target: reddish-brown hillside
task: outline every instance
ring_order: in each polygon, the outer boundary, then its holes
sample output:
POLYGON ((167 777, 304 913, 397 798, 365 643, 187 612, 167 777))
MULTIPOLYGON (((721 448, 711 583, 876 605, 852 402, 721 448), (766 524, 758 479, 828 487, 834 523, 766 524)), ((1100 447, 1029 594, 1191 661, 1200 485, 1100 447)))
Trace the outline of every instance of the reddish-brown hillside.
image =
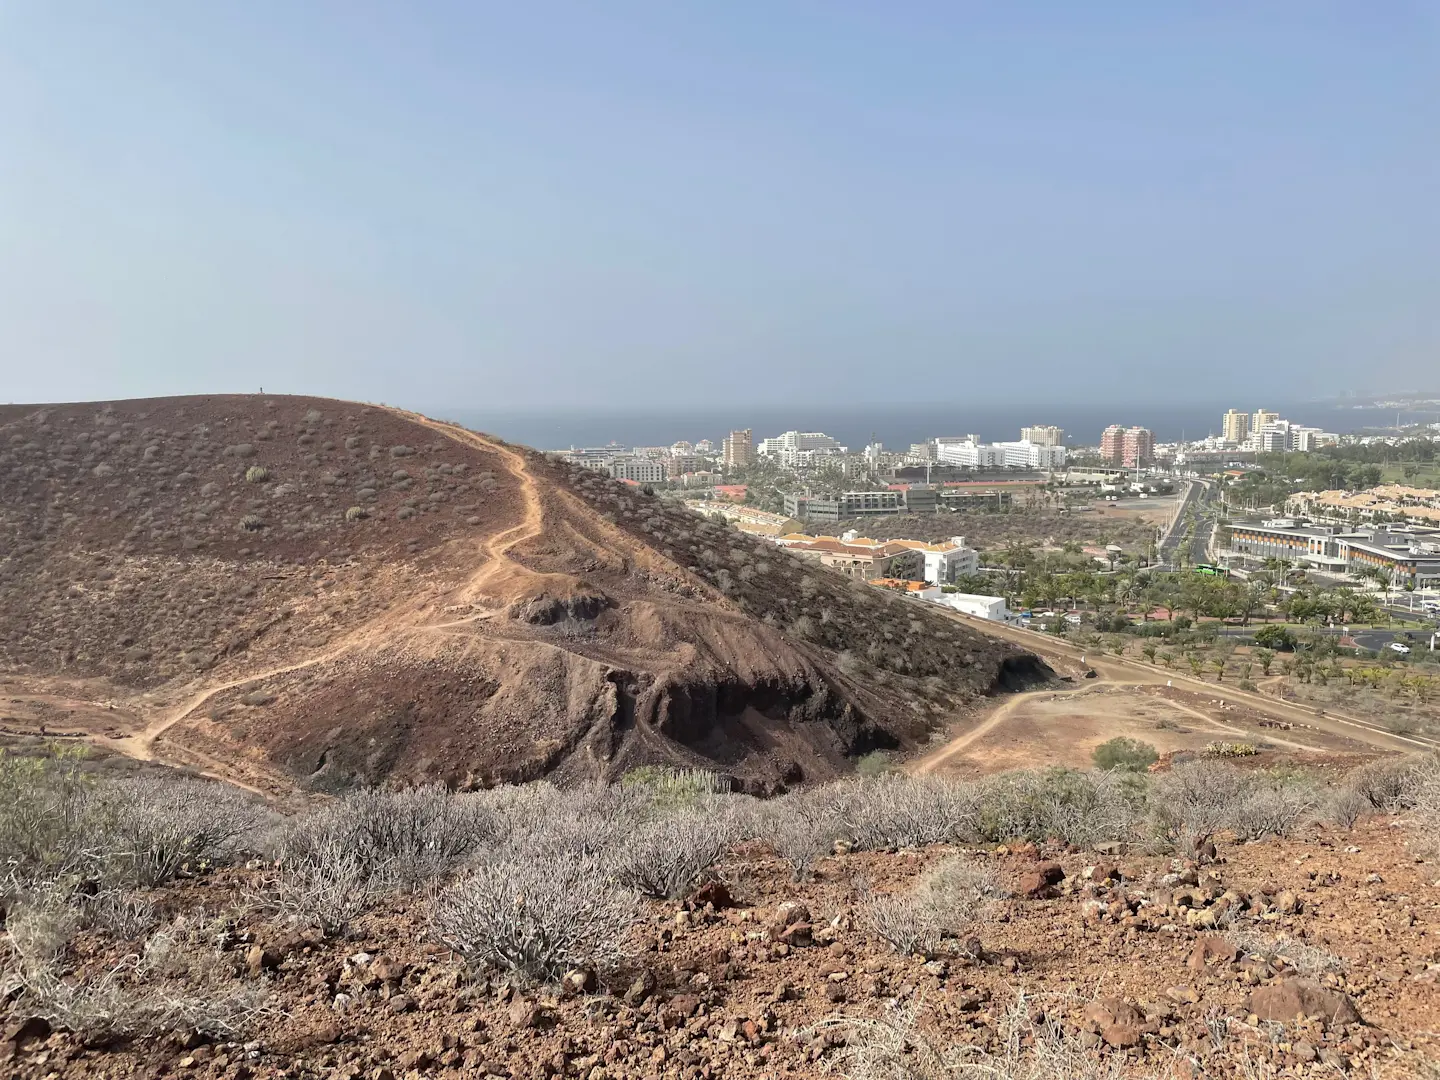
POLYGON ((542 775, 610 775, 656 760, 719 767, 756 788, 835 773, 871 747, 910 745, 982 693, 1044 673, 1031 658, 905 600, 848 582, 636 489, 463 429, 383 407, 297 397, 214 396, 0 409, 0 687, 15 725, 42 717, 52 732, 69 724, 137 757, 161 756, 269 785, 289 778, 322 790, 393 777, 480 783, 542 775))

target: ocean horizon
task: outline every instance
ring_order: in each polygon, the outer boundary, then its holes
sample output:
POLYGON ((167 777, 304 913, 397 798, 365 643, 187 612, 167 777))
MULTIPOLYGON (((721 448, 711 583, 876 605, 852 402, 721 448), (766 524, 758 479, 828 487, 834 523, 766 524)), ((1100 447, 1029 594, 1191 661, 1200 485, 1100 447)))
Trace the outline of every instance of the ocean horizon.
MULTIPOLYGON (((984 441, 1018 440, 1021 426, 1051 424, 1064 428, 1067 445, 1097 445, 1103 428, 1113 423, 1148 427, 1160 442, 1200 438, 1219 432, 1222 415, 1230 405, 1211 403, 1139 405, 966 405, 879 406, 868 409, 800 404, 789 406, 767 404, 707 408, 659 408, 628 410, 525 409, 497 410, 456 407, 435 408, 430 414, 537 449, 558 450, 587 446, 667 446, 681 440, 693 442, 708 438, 717 444, 731 430, 750 428, 756 441, 791 430, 823 431, 855 451, 877 439, 890 449, 902 449, 933 437, 976 434, 984 441)), ((1297 423, 1343 433, 1372 428, 1440 421, 1440 413, 1395 411, 1330 402, 1261 402, 1249 407, 1250 411, 1263 407, 1297 423)))

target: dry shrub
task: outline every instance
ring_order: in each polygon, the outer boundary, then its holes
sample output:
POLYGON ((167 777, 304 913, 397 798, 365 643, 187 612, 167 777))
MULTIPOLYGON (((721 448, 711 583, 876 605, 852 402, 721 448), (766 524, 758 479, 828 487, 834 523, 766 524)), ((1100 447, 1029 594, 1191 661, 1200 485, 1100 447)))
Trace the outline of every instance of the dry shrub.
POLYGON ((1228 929, 1225 936, 1234 945, 1245 953, 1271 960, 1281 959, 1286 966, 1306 976, 1315 977, 1327 974, 1344 972, 1348 966, 1343 959, 1317 946, 1292 938, 1266 935, 1249 928, 1228 929))
MULTIPOLYGON (((837 1072, 853 1080, 957 1080, 973 1077, 995 1080, 1121 1080, 1129 1074, 1124 1059, 1117 1056, 1100 1057, 1085 1049, 1055 1021, 1032 1021, 1032 1005, 1022 992, 997 1023, 1004 1047, 997 1052, 987 1052, 967 1043, 945 1046, 920 1027, 917 1008, 910 1004, 895 1004, 879 1018, 834 1017, 819 1024, 820 1029, 839 1029, 845 1033, 845 1043, 827 1063, 828 1071, 837 1072)), ((1157 1079, 1176 1074, 1158 1071, 1149 1075, 1157 1079)))
POLYGON ((1415 845, 1422 853, 1433 856, 1440 852, 1440 775, 1432 770, 1425 774, 1414 795, 1414 819, 1419 829, 1415 845))
POLYGON ((624 938, 638 911, 635 894, 610 882, 607 865, 593 856, 563 855, 542 859, 507 854, 485 861, 435 900, 431 916, 432 931, 438 939, 471 962, 510 973, 525 982, 557 982, 566 971, 577 968, 604 971, 614 967, 624 955, 624 938))
POLYGON ((1330 792, 1323 801, 1323 815, 1324 819, 1347 830, 1352 829, 1359 819, 1373 808, 1373 804, 1363 794, 1351 787, 1346 786, 1330 792))
POLYGON ((871 850, 891 850, 904 847, 918 847, 936 843, 969 842, 979 838, 980 790, 976 784, 932 776, 917 777, 883 776, 869 781, 849 783, 845 823, 851 841, 857 848, 871 850))
POLYGON ((1313 819, 1322 805, 1318 790, 1297 778, 1241 770, 1219 761, 1198 761, 1183 764, 1156 779, 1152 797, 1152 823, 1159 838, 1183 851, 1193 850, 1194 845, 1221 829, 1233 830, 1241 839, 1251 840, 1269 836, 1286 837, 1302 824, 1313 819))
POLYGON ((79 875, 91 867, 100 855, 92 822, 91 786, 81 770, 82 752, 64 749, 48 757, 29 758, 12 756, 0 750, 0 887, 0 900, 24 889, 31 882, 79 875))
POLYGON ((702 810, 674 814, 640 825, 616 852, 617 866, 614 875, 618 883, 653 898, 680 899, 693 890, 728 851, 736 839, 735 831, 724 817, 702 810))
POLYGON ((1313 819, 1320 804, 1318 793, 1313 789, 1297 783, 1260 780, 1254 785, 1230 812, 1227 825, 1242 840, 1260 839, 1267 836, 1285 837, 1291 835, 1297 827, 1313 819))
POLYGON ((1430 780, 1440 774, 1440 754, 1422 754, 1409 756, 1394 756, 1370 761, 1350 771, 1346 777, 1346 784, 1364 798, 1377 810, 1391 812, 1412 808, 1421 789, 1430 780))
POLYGON ((1196 843, 1224 827, 1246 792, 1246 780, 1238 770, 1218 762, 1198 761, 1180 765, 1156 779, 1153 795, 1153 816, 1158 832, 1182 851, 1192 851, 1196 843))
POLYGON ((867 916, 871 929, 902 955, 936 955, 948 939, 957 952, 972 953, 976 950, 968 939, 993 910, 995 900, 1004 894, 993 874, 986 868, 965 858, 949 858, 926 875, 908 892, 875 897, 868 903, 867 916))
POLYGON ((989 842, 1017 839, 1039 841, 1057 839, 1083 848, 1103 842, 1129 840, 1135 833, 1144 812, 1146 777, 1128 772, 1081 772, 1063 767, 1043 770, 1006 773, 981 781, 979 795, 979 839, 989 842))
POLYGON ((845 805, 845 784, 832 784, 797 792, 788 793, 766 805, 761 811, 758 826, 761 837, 790 868, 795 881, 802 881, 808 877, 815 862, 834 851, 835 844, 844 834, 842 811, 845 805))
POLYGON ((586 785, 561 791, 548 783, 535 783, 516 788, 499 788, 465 797, 474 800, 494 816, 493 846, 542 858, 569 855, 607 857, 626 842, 640 820, 648 816, 645 796, 616 786, 586 785))
POLYGON ((105 878, 151 887, 173 879, 186 864, 199 865, 217 862, 236 853, 238 840, 254 832, 269 815, 260 800, 227 784, 195 779, 147 776, 109 781, 96 794, 97 811, 104 830, 106 849, 105 878))
POLYGON ((266 885, 263 895, 255 898, 257 906, 274 908, 294 922, 315 927, 328 936, 346 934, 353 920, 364 914, 394 888, 394 883, 379 869, 372 866, 337 833, 322 833, 307 841, 303 855, 294 855, 282 862, 277 876, 266 885))
POLYGON ((281 837, 281 865, 293 867, 353 865, 354 871, 367 880, 383 881, 387 889, 409 889, 447 875, 494 836, 494 816, 477 800, 452 795, 441 784, 400 791, 367 789, 290 821, 281 837))
POLYGON ((409 890, 448 876, 495 837, 496 815, 482 801, 468 796, 453 796, 441 785, 399 791, 366 790, 288 821, 279 840, 278 876, 267 885, 265 901, 297 922, 309 923, 328 935, 346 933, 351 923, 386 895, 409 890))
POLYGON ((81 913, 57 893, 27 901, 9 914, 8 952, 4 959, 10 994, 18 996, 18 1006, 25 1014, 41 1017, 88 1040, 194 1032, 211 1037, 234 1037, 245 1032, 265 1013, 268 992, 263 985, 236 979, 233 962, 216 949, 208 921, 181 919, 148 937, 141 949, 103 970, 86 968, 69 975, 62 959, 74 932, 81 926, 81 913))

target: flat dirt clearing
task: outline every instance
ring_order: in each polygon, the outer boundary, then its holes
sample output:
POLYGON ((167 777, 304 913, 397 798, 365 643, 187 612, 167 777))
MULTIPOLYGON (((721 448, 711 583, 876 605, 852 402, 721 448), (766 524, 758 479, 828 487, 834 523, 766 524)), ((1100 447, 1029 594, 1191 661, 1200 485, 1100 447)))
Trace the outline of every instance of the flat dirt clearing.
POLYGON ((1207 744, 1215 741, 1252 742, 1266 755, 1280 753, 1302 759, 1311 754, 1367 752, 1367 745, 1298 725, 1288 730, 1260 727, 1251 711, 1161 686, 1099 683, 1077 690, 1032 692, 1001 700, 990 714, 920 765, 925 772, 939 770, 983 774, 1013 769, 1055 766, 1090 768, 1094 747, 1120 735, 1149 743, 1162 755, 1179 751, 1201 752, 1207 744))
POLYGON ((1159 753, 1198 752, 1213 741, 1253 743, 1262 753, 1248 759, 1261 764, 1279 760, 1320 763, 1343 757, 1389 751, 1411 752, 1436 748, 1434 741, 1418 736, 1399 736, 1359 718, 1307 708, 1226 686, 1206 683, 1126 659, 1094 656, 1073 644, 998 623, 989 623, 987 632, 1031 648, 1070 682, 1063 688, 1050 688, 997 697, 990 708, 953 730, 950 741, 908 764, 909 771, 922 774, 940 771, 977 775, 1015 769, 1054 766, 1091 767, 1094 747, 1120 735, 1153 745, 1159 753))

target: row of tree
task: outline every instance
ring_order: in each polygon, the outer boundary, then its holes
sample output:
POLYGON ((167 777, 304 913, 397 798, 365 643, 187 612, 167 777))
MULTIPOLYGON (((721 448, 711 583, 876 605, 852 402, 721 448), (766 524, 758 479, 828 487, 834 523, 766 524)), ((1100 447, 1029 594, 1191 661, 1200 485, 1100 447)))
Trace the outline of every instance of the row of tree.
POLYGON ((1256 616, 1274 613, 1289 621, 1321 626, 1371 622, 1383 618, 1383 611, 1370 595, 1352 589, 1306 586, 1286 591, 1279 587, 1290 569, 1281 562, 1242 581, 1190 572, 1158 572, 1149 568, 1123 565, 1110 573, 1102 570, 1078 549, 1047 552, 1017 543, 988 559, 996 567, 990 573, 955 583, 963 591, 1002 591, 1010 602, 1030 609, 1063 607, 1092 609, 1101 617, 1135 613, 1145 623, 1156 613, 1166 619, 1178 614, 1238 621, 1244 627, 1256 616))

